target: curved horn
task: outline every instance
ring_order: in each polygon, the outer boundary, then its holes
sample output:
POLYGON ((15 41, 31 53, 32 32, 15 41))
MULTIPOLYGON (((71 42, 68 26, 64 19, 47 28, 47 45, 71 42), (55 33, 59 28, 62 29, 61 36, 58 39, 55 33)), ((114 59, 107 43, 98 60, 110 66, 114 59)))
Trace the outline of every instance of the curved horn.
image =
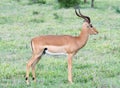
POLYGON ((82 15, 80 11, 80 8, 79 10, 79 14, 84 17, 86 21, 88 21, 90 23, 91 22, 90 17, 82 15), (86 19, 87 19, 87 20, 86 20, 86 19))
POLYGON ((79 8, 78 11, 79 9, 79 13, 78 15, 76 8, 75 11, 76 15, 83 18, 84 20, 85 18, 85 22, 86 20, 89 24, 91 22, 90 17, 82 15, 79 8))
POLYGON ((80 13, 79 15, 76 9, 75 8, 75 12, 78 17, 82 17, 84 20, 84 18, 80 13))

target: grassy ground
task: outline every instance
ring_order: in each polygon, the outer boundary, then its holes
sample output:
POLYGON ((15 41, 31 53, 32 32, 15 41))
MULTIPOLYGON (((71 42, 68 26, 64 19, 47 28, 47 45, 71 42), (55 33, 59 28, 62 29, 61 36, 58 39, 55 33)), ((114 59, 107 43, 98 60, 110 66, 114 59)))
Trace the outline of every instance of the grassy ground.
POLYGON ((78 18, 75 13, 73 8, 65 9, 63 8, 59 9, 57 4, 55 0, 47 0, 47 4, 41 5, 37 4, 29 5, 27 0, 17 2, 17 0, 1 0, 0 3, 0 88, 54 88, 58 87, 59 88, 120 88, 120 49, 120 36, 119 38, 120 32, 120 11, 119 0, 95 0, 95 8, 90 8, 90 4, 81 5, 81 9, 82 13, 90 16, 92 21, 93 26, 95 26, 99 32, 99 34, 94 36, 90 36, 89 40, 86 46, 77 53, 73 60, 73 72, 74 84, 69 84, 67 81, 67 60, 65 56, 49 56, 45 55, 40 61, 37 65, 36 71, 37 79, 37 84, 33 83, 31 78, 31 85, 27 86, 25 83, 25 79, 24 76, 26 72, 26 64, 31 56, 30 40, 34 37, 40 35, 54 34, 57 35, 66 34, 75 36, 79 35, 80 30, 83 20, 78 18))

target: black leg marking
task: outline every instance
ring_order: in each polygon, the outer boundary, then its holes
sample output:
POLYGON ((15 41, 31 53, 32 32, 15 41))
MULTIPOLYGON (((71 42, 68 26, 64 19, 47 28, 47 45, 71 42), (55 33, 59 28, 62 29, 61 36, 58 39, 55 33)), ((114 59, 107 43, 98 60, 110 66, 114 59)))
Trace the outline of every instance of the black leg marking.
POLYGON ((45 54, 47 49, 46 47, 43 52, 43 54, 45 54))
POLYGON ((26 77, 25 80, 28 80, 28 77, 26 77))
POLYGON ((33 77, 32 80, 35 80, 35 77, 33 77))

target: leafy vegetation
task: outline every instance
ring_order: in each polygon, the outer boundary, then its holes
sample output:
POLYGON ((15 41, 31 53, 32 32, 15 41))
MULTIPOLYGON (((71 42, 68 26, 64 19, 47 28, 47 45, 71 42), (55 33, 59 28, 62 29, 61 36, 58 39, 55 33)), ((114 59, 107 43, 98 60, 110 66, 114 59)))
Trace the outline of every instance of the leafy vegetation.
POLYGON ((116 7, 116 12, 119 13, 120 13, 120 7, 116 7))
POLYGON ((120 0, 95 0, 95 8, 90 8, 89 3, 81 6, 81 12, 91 17, 92 23, 100 33, 98 35, 90 36, 89 40, 86 46, 77 53, 73 60, 73 76, 74 84, 69 84, 67 80, 67 61, 66 56, 46 56, 48 55, 43 56, 39 63, 37 64, 36 69, 37 83, 33 83, 30 76, 31 85, 27 86, 25 82, 26 64, 29 59, 30 59, 31 55, 31 51, 30 42, 33 37, 41 35, 53 34, 56 35, 71 35, 75 36, 79 35, 80 29, 84 19, 81 19, 76 16, 73 8, 66 9, 64 8, 58 9, 58 3, 54 0, 46 0, 46 4, 28 4, 29 0, 14 0, 1 0, 0 3, 0 60, 0 88, 57 88, 113 88, 119 88, 120 86, 120 42, 120 16, 118 7, 119 7, 120 0))
POLYGON ((35 4, 39 3, 44 4, 46 3, 46 0, 29 0, 30 4, 35 4))
POLYGON ((60 7, 73 7, 80 4, 81 1, 79 0, 58 0, 59 4, 60 2, 60 7))

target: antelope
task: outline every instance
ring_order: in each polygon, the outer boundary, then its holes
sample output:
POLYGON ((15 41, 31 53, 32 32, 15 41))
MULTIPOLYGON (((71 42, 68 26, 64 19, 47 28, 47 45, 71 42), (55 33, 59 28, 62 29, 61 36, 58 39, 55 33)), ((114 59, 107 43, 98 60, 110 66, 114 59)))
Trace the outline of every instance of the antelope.
POLYGON ((92 26, 91 22, 90 17, 86 16, 82 14, 81 15, 80 9, 75 9, 75 12, 77 16, 82 18, 84 19, 84 23, 83 21, 81 32, 79 36, 63 35, 45 35, 36 37, 31 40, 32 53, 32 57, 31 58, 28 62, 26 66, 26 83, 29 84, 29 79, 28 81, 29 75, 30 66, 32 69, 32 74, 33 78, 32 79, 36 82, 35 70, 35 66, 38 62, 42 56, 44 54, 49 53, 56 54, 63 53, 67 55, 68 61, 68 80, 71 84, 72 82, 72 59, 75 54, 83 47, 85 46, 88 40, 89 35, 96 34, 98 34, 98 32, 95 27, 92 26))

